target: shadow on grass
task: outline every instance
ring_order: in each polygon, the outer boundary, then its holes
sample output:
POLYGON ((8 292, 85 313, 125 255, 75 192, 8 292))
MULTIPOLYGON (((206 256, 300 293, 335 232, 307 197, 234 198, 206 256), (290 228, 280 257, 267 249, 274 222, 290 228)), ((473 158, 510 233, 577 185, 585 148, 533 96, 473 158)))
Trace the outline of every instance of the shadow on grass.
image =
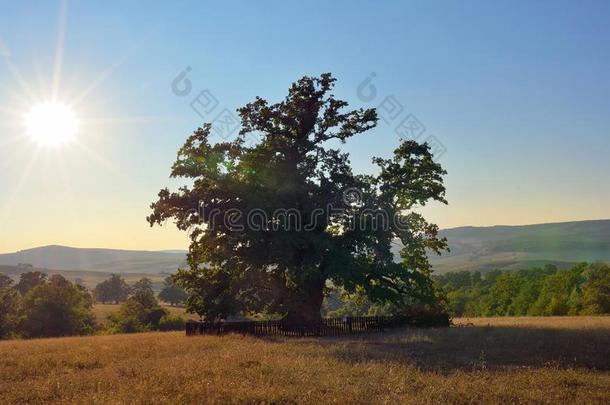
POLYGON ((322 339, 317 342, 342 361, 353 363, 376 361, 414 365, 423 370, 445 372, 460 370, 476 370, 518 368, 522 367, 535 368, 547 367, 564 368, 585 368, 610 371, 610 331, 606 329, 558 329, 544 328, 471 326, 436 329, 409 329, 381 334, 373 333, 338 339, 322 339))

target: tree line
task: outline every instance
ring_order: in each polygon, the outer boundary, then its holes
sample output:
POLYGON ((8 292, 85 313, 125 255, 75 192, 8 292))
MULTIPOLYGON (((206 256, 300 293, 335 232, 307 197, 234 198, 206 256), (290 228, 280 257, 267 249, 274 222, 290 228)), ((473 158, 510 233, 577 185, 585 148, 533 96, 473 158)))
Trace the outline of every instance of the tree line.
MULTIPOLYGON (((9 277, 0 273, 0 339, 51 337, 95 334, 100 333, 126 333, 153 330, 177 330, 184 328, 184 320, 179 316, 170 314, 168 310, 161 306, 152 288, 152 283, 148 278, 144 278, 130 286, 118 275, 112 275, 109 279, 102 282, 91 292, 81 284, 69 281, 61 275, 55 274, 50 276, 39 271, 21 273, 20 280, 16 283, 9 277), (97 322, 93 313, 94 302, 113 302, 121 305, 117 313, 109 315, 107 327, 97 322)), ((168 277, 158 298, 173 305, 180 305, 185 299, 185 293, 168 277)))
POLYGON ((437 282, 445 293, 450 312, 455 316, 520 316, 593 315, 610 313, 610 265, 603 263, 586 264, 581 263, 568 270, 559 270, 556 266, 552 265, 524 270, 493 270, 483 274, 477 271, 463 271, 446 273, 435 277, 437 282))

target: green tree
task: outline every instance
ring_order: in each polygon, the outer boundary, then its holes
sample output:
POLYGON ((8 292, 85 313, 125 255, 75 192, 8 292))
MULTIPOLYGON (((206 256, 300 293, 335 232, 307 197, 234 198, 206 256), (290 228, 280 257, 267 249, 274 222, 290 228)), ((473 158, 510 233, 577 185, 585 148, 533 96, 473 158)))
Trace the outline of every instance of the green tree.
MULTIPOLYGON (((542 309, 532 307, 540 298, 543 285, 548 277, 554 275, 558 270, 556 266, 546 265, 544 267, 513 271, 494 270, 487 272, 483 279, 478 271, 470 273, 470 285, 468 286, 468 277, 462 272, 452 272, 436 277, 446 292, 452 313, 458 316, 501 316, 508 315, 512 316, 541 313, 549 302, 540 304, 542 309)), ((567 303, 571 312, 573 307, 579 308, 579 296, 578 279, 575 283, 567 303)), ((583 271, 578 265, 571 271, 579 275, 583 271)), ((547 293, 555 288, 557 286, 547 287, 547 293)))
POLYGON ((152 282, 149 278, 145 277, 143 277, 135 283, 134 284, 131 288, 131 292, 136 292, 140 290, 148 290, 152 292, 153 290, 153 286, 152 282))
POLYGON ((59 275, 53 275, 48 282, 33 288, 27 292, 23 299, 23 305, 25 318, 23 328, 24 334, 28 337, 48 337, 78 335, 88 334, 92 332, 94 327, 94 319, 91 309, 91 298, 89 294, 59 275))
MULTIPOLYGON (((470 271, 459 271, 455 272, 449 272, 436 278, 443 287, 448 287, 451 289, 466 287, 470 287, 472 283, 472 277, 470 271)), ((480 273, 478 273, 479 277, 480 279, 480 273)))
POLYGON ((112 274, 110 278, 98 284, 94 289, 93 294, 96 301, 104 303, 112 302, 117 303, 125 301, 129 294, 130 288, 122 277, 116 274, 112 274))
POLYGON ((11 278, 4 274, 0 273, 0 289, 8 288, 12 286, 13 282, 13 281, 11 278))
POLYGON ((12 280, 7 276, 0 274, 0 339, 5 339, 18 336, 19 328, 22 318, 21 296, 12 286, 12 280))
POLYGON ((582 288, 582 314, 610 314, 610 265, 603 263, 594 263, 585 271, 586 280, 582 288))
POLYGON ((581 269, 576 267, 570 271, 565 270, 559 271, 544 278, 539 297, 529 310, 529 315, 542 315, 546 316, 561 315, 567 315, 570 311, 570 298, 574 289, 578 288, 582 281, 581 269))
POLYGON ((520 289, 520 281, 517 275, 513 272, 507 272, 503 272, 495 278, 494 284, 489 288, 489 292, 483 299, 483 316, 499 316, 512 315, 509 311, 513 299, 518 293, 520 289))
POLYGON ((211 124, 206 124, 194 132, 179 151, 171 172, 172 177, 193 180, 176 192, 162 189, 148 219, 151 226, 172 218, 180 230, 190 230, 189 267, 178 271, 176 278, 189 294, 187 308, 209 319, 223 318, 240 312, 261 311, 285 314, 285 319, 302 323, 320 323, 324 291, 328 281, 350 293, 362 290, 372 302, 409 305, 415 301, 434 302, 434 291, 427 251, 439 253, 446 248, 446 241, 438 237, 438 227, 411 210, 432 200, 446 203, 443 176, 447 173, 434 161, 429 145, 403 140, 390 159, 374 158, 380 173, 376 176, 354 175, 347 154, 331 146, 376 127, 378 118, 375 109, 344 110, 349 104, 332 96, 335 80, 329 73, 318 77, 305 77, 292 84, 285 99, 273 105, 260 97, 240 109, 241 131, 234 142, 209 143, 211 124), (397 264, 390 248, 395 239, 402 241, 401 262, 397 264), (257 142, 250 143, 251 137, 260 137, 257 142))
POLYGON ((129 333, 140 332, 148 330, 155 330, 159 329, 160 319, 169 314, 162 306, 161 308, 151 289, 143 288, 135 291, 133 295, 126 300, 122 305, 117 315, 110 315, 109 319, 112 325, 110 331, 122 333, 129 333))
POLYGON ((47 279, 47 275, 39 271, 34 271, 20 274, 20 279, 15 287, 23 296, 30 290, 36 287, 45 283, 47 279))
POLYGON ((173 306, 177 305, 181 305, 186 300, 188 296, 184 290, 179 286, 175 283, 172 277, 167 277, 164 281, 164 285, 163 289, 159 292, 159 299, 167 303, 169 303, 173 306))
POLYGON ((185 320, 181 316, 177 315, 168 315, 163 316, 160 320, 159 325, 159 330, 162 331, 185 330, 185 320))
POLYGON ((465 315, 467 307, 470 297, 468 292, 469 290, 465 288, 460 288, 460 289, 447 292, 447 297, 449 304, 450 311, 452 315, 460 317, 465 315))
POLYGON ((515 316, 520 316, 527 315, 529 310, 539 297, 542 286, 542 278, 538 279, 525 279, 521 285, 521 287, 510 304, 508 314, 515 316))

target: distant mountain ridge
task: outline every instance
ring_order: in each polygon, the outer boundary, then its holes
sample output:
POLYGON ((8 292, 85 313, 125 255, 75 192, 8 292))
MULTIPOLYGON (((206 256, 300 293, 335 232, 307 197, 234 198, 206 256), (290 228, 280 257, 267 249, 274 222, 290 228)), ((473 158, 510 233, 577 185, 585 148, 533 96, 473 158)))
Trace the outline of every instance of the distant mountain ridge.
POLYGON ((551 263, 563 268, 569 267, 578 262, 610 261, 610 220, 590 220, 569 222, 514 226, 468 227, 462 227, 442 230, 440 234, 448 239, 451 252, 446 252, 441 256, 430 256, 435 272, 442 273, 449 271, 466 270, 514 269, 531 267, 551 263))
POLYGON ((76 270, 95 271, 111 273, 144 273, 148 274, 173 273, 180 267, 186 264, 186 252, 178 251, 139 251, 112 249, 90 248, 78 248, 53 245, 19 251, 14 253, 0 254, 0 265, 6 265, 15 266, 20 263, 25 264, 30 264, 38 268, 45 268, 59 270, 76 270))
MULTIPOLYGON (((610 261, 610 220, 590 220, 569 222, 516 226, 464 227, 441 230, 440 234, 448 238, 451 252, 446 252, 441 256, 431 255, 430 260, 436 273, 461 270, 520 269, 551 263, 563 268, 569 267, 579 262, 610 261)), ((155 251, 138 251, 111 249, 98 249, 75 248, 60 246, 46 246, 0 255, 0 265, 15 266, 20 263, 31 264, 35 267, 66 271, 89 271, 109 273, 137 273, 150 274, 173 273, 177 269, 186 265, 186 251, 175 250, 155 251)))

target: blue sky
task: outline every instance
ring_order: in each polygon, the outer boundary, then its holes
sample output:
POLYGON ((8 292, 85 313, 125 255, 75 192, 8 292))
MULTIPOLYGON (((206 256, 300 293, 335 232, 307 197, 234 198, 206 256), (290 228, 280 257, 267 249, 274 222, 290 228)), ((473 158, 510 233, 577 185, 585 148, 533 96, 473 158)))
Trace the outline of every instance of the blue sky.
POLYGON ((274 102, 283 98, 290 83, 302 76, 331 72, 338 78, 335 94, 356 107, 375 107, 391 96, 404 107, 401 116, 345 145, 358 172, 372 172, 371 157, 388 155, 400 140, 393 128, 411 113, 427 128, 421 140, 433 134, 447 150, 439 159, 446 168, 449 206, 431 205, 423 212, 442 227, 536 223, 610 217, 610 79, 610 3, 601 1, 573 2, 425 2, 226 2, 68 2, 63 5, 59 2, 3 2, 0 18, 0 225, 0 252, 47 244, 148 249, 185 248, 187 238, 170 227, 150 230, 144 218, 159 188, 172 183, 166 179, 177 149, 191 131, 204 122, 188 104, 202 90, 208 89, 219 102, 219 108, 235 109, 258 95, 274 102), (50 97, 56 63, 58 32, 64 32, 57 98, 72 104, 81 122, 77 146, 38 151, 23 135, 22 116, 32 104, 50 97), (182 98, 171 91, 172 80, 188 66, 192 92, 182 98), (373 100, 359 99, 357 88, 372 73, 376 96, 373 100))

